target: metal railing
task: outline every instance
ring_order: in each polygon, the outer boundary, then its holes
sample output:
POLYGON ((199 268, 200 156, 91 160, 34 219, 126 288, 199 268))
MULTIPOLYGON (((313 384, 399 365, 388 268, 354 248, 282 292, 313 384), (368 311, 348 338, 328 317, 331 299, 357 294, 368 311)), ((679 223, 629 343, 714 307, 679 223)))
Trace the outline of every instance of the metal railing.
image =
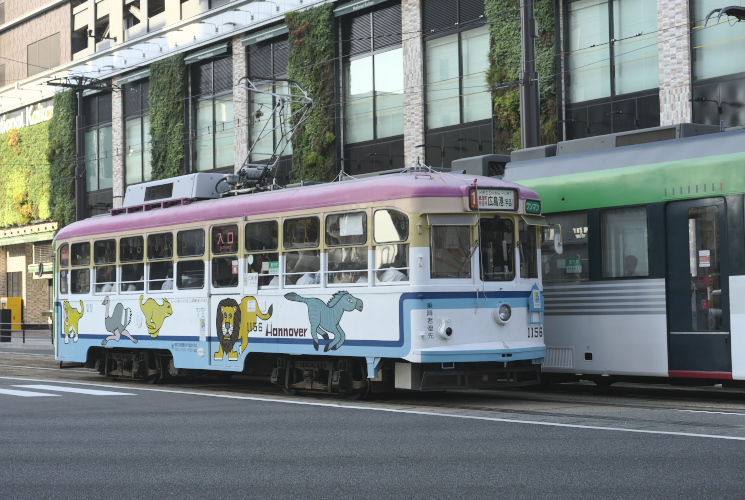
POLYGON ((46 323, 0 323, 0 344, 8 342, 34 343, 36 344, 49 342, 53 344, 53 335, 52 324, 46 323))

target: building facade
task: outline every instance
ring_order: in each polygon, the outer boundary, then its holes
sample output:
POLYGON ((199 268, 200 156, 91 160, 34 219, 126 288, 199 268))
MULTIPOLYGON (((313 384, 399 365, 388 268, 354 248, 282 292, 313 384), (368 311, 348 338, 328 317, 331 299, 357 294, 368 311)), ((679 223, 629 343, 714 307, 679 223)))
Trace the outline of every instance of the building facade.
MULTIPOLYGON (((338 3, 319 0, 236 1, 222 0, 0 0, 0 170, 4 179, 18 168, 27 184, 4 186, 0 240, 0 297, 20 294, 26 301, 25 322, 41 322, 48 307, 50 279, 35 275, 53 235, 54 211, 44 199, 56 181, 43 152, 60 148, 48 131, 55 93, 65 89, 48 84, 81 75, 112 84, 109 90, 86 90, 83 98, 86 217, 120 206, 127 186, 165 176, 199 172, 236 172, 247 158, 252 163, 266 162, 275 149, 282 150, 278 182, 290 182, 323 163, 323 177, 398 169, 419 164, 448 168, 454 159, 493 153, 507 153, 519 145, 519 2, 512 0, 356 0, 338 3), (284 143, 280 124, 287 124, 290 109, 274 112, 277 98, 268 93, 251 93, 237 83, 244 76, 301 79, 325 118, 305 125, 324 138, 315 159, 308 145, 284 143)), ((745 46, 745 23, 704 18, 713 9, 727 6, 714 0, 547 0, 535 3, 540 51, 536 57, 541 77, 542 135, 550 142, 683 122, 737 126, 745 124, 745 62, 735 55, 745 46)), ((279 80, 263 89, 281 93, 288 89, 279 80)))

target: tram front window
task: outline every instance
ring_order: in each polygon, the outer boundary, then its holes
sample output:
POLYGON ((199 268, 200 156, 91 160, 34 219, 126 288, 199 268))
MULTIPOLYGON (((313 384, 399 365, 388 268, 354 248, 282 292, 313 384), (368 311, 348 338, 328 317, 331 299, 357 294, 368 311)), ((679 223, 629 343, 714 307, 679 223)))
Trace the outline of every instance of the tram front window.
POLYGON ((520 235, 519 242, 520 268, 520 278, 538 278, 537 259, 537 233, 536 226, 532 226, 523 221, 519 221, 519 228, 520 235))
POLYGON ((510 281, 515 278, 514 259, 513 255, 515 238, 514 231, 514 222, 509 219, 502 219, 498 217, 492 218, 481 218, 479 226, 480 254, 481 276, 484 281, 510 281))
POLYGON ((470 258, 472 254, 470 242, 470 226, 433 226, 431 234, 431 278, 471 278, 470 258))

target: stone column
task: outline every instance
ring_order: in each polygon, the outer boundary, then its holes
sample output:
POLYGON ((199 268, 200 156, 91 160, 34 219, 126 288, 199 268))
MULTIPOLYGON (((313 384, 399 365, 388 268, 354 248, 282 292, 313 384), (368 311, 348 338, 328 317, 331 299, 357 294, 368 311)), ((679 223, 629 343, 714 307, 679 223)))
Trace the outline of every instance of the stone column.
POLYGON ((423 39, 421 33, 422 19, 421 12, 422 0, 402 0, 403 59, 404 63, 404 144, 405 164, 406 168, 416 166, 417 155, 421 158, 421 163, 424 164, 424 149, 414 147, 424 143, 424 112, 425 104, 423 62, 423 39))
MULTIPOLYGON (((248 152, 248 126, 249 122, 248 117, 249 112, 248 107, 248 98, 246 89, 234 88, 234 132, 235 172, 237 173, 247 156, 248 152)), ((246 50, 242 43, 243 35, 233 37, 232 43, 233 59, 233 83, 235 84, 241 78, 247 75, 247 61, 246 50)))
POLYGON ((660 76, 660 126, 692 122, 692 103, 688 100, 692 98, 691 56, 689 13, 689 0, 658 0, 658 45, 660 76))
MULTIPOLYGON (((119 208, 123 205, 125 186, 125 174, 124 161, 125 157, 123 115, 123 90, 112 92, 112 139, 113 161, 113 208, 119 208)), ((118 86, 119 77, 115 77, 112 81, 113 86, 118 86)))

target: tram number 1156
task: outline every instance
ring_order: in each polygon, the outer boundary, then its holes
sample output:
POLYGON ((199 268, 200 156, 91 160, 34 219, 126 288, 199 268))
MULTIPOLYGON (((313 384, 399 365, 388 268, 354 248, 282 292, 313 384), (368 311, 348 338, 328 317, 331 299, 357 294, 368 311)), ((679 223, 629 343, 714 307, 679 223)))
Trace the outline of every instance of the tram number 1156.
POLYGON ((543 337, 543 325, 538 325, 536 326, 529 326, 528 329, 528 338, 536 338, 543 337))

